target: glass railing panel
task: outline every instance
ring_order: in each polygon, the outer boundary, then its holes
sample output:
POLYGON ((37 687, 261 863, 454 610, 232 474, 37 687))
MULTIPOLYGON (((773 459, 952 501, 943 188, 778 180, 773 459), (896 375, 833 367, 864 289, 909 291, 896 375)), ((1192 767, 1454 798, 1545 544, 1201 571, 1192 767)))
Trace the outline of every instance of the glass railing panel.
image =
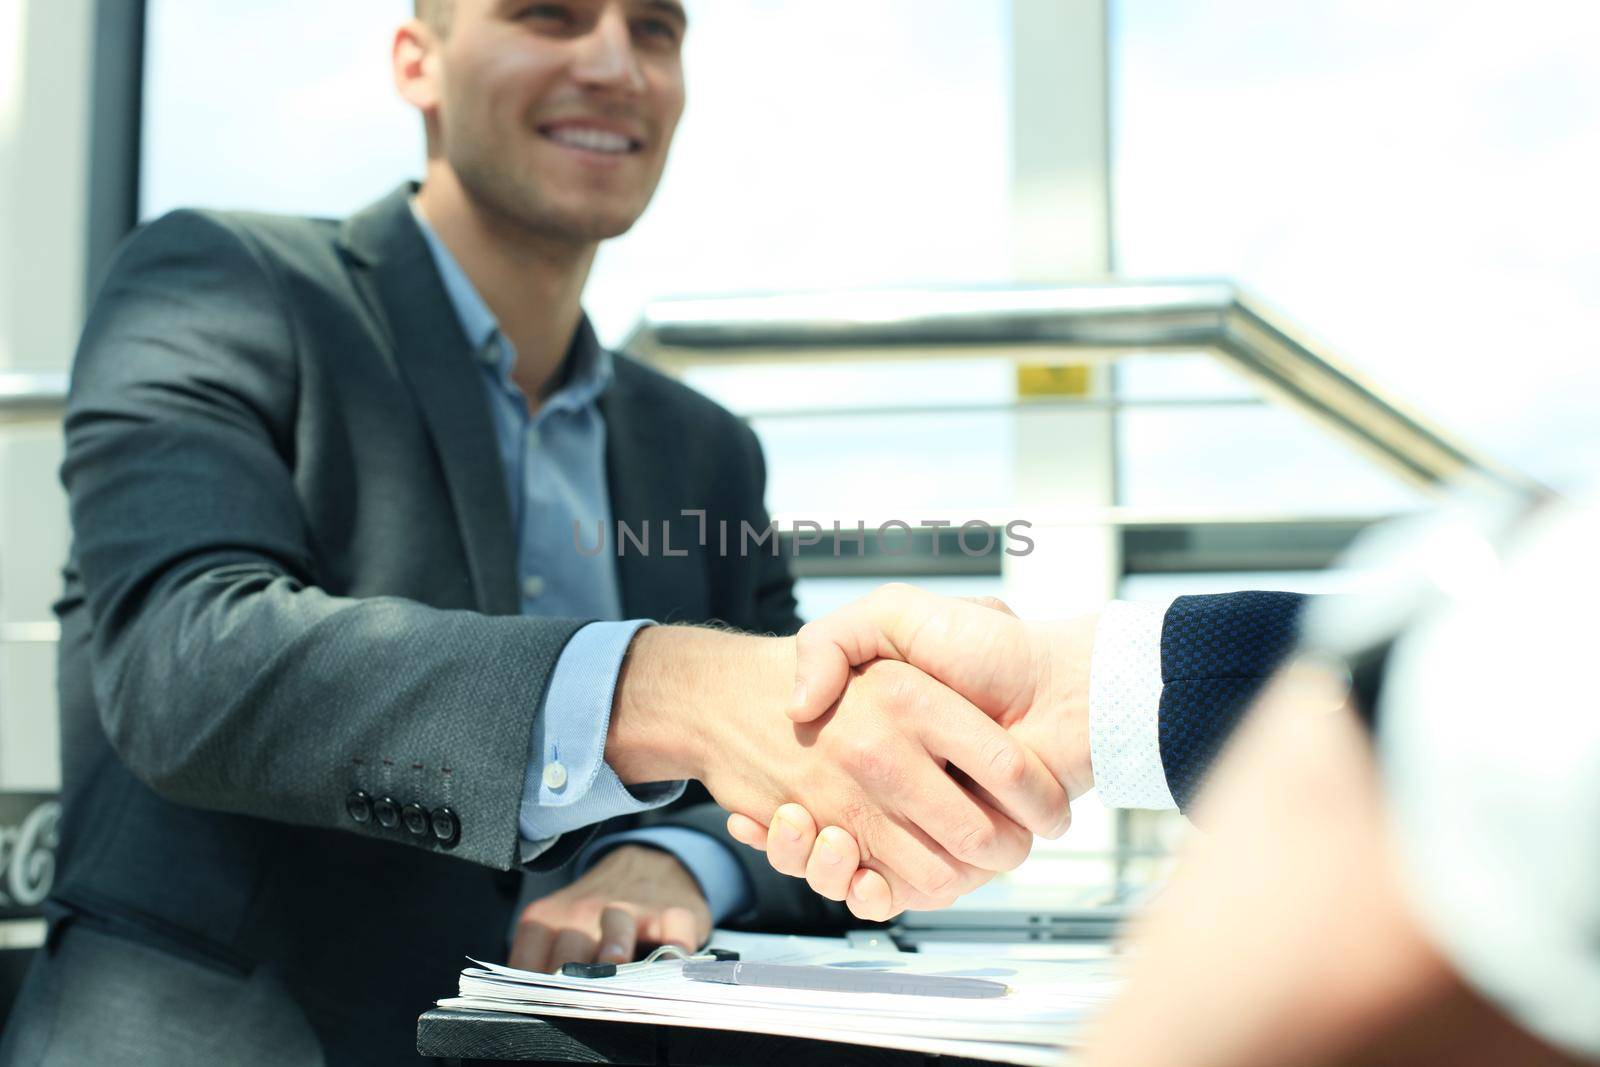
POLYGON ((1117 434, 1119 504, 1138 509, 1204 512, 1246 510, 1292 515, 1381 514, 1414 509, 1425 503, 1421 492, 1376 466, 1293 411, 1275 407, 1241 404, 1187 409, 1156 408, 1125 410, 1119 414, 1117 434))

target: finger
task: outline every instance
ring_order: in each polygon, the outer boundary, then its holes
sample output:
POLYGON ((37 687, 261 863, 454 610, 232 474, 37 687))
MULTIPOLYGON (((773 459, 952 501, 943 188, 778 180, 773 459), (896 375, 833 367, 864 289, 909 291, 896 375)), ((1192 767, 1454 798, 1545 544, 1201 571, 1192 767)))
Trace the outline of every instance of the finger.
POLYGON ((853 833, 863 856, 861 866, 878 871, 889 883, 896 907, 920 906, 925 902, 947 899, 963 894, 993 877, 993 873, 956 860, 921 828, 900 817, 879 818, 853 833))
POLYGON ((709 934, 709 930, 702 930, 693 912, 686 908, 676 906, 665 909, 660 918, 660 943, 677 945, 687 951, 692 952, 698 949, 709 934))
POLYGON ((729 834, 733 839, 758 851, 767 851, 768 828, 750 817, 737 813, 729 815, 726 826, 729 834))
POLYGON ((524 918, 519 924, 513 940, 508 965, 514 968, 534 972, 546 971, 546 962, 553 934, 550 928, 543 923, 530 918, 524 918))
POLYGON ((819 832, 806 866, 806 880, 813 891, 830 900, 843 901, 847 898, 851 883, 860 863, 860 852, 854 837, 840 827, 830 826, 819 832))
POLYGON ((586 931, 570 928, 566 928, 556 935, 546 965, 542 970, 553 973, 568 962, 587 963, 594 962, 597 948, 597 938, 586 931))
POLYGON ((982 885, 993 877, 993 873, 962 865, 963 874, 936 896, 917 890, 881 860, 863 860, 863 868, 854 875, 851 885, 852 895, 846 902, 859 917, 870 918, 873 913, 881 917, 877 921, 885 921, 907 910, 937 910, 948 906, 960 897, 982 885), (871 889, 866 893, 859 887, 864 884, 871 889), (861 882, 863 872, 871 877, 861 882), (876 904, 881 894, 882 906, 876 904))
MULTIPOLYGON (((971 794, 981 803, 998 812, 1004 811, 1004 806, 985 789, 972 780, 958 768, 951 764, 946 767, 947 773, 957 785, 971 794)), ((1070 827, 1072 815, 1069 802, 1069 806, 1057 828, 1057 833, 1041 835, 1053 840, 1063 836, 1070 827)))
POLYGON ((821 716, 839 700, 848 682, 850 667, 877 657, 868 651, 876 648, 877 632, 871 620, 859 615, 848 617, 839 612, 807 624, 796 634, 796 682, 787 715, 796 723, 810 722, 821 716))
MULTIPOLYGON (((907 770, 907 792, 898 804, 899 810, 957 862, 993 872, 1015 869, 1028 857, 1033 838, 1029 831, 959 787, 939 765, 925 759, 907 770)), ((934 896, 943 895, 936 889, 920 884, 919 889, 934 896)), ((1008 740, 1010 736, 984 719, 986 723, 1008 740)), ((1050 784, 1060 793, 1060 785, 1047 775, 1050 784)))
POLYGON ((860 600, 806 625, 796 637, 796 693, 788 714, 796 722, 808 722, 824 714, 843 693, 851 668, 881 658, 907 662, 945 684, 990 716, 1007 719, 1027 711, 1039 685, 1039 670, 1028 628, 1001 602, 990 597, 973 600, 946 598, 899 582, 881 587, 860 600))
MULTIPOLYGON (((996 801, 998 812, 1021 828, 1054 839, 1063 834, 1070 819, 1069 797, 1060 782, 1033 750, 953 693, 930 693, 926 698, 933 704, 915 720, 921 739, 929 752, 959 769, 996 801)), ((1023 858, 1031 842, 1019 842, 1014 833, 1000 826, 1002 844, 994 853, 983 849, 953 848, 942 834, 934 834, 958 859, 988 867, 981 857, 998 859, 1014 855, 1020 843, 1023 858)))
POLYGON ((768 832, 767 853, 770 865, 782 874, 803 878, 816 836, 816 825, 808 810, 797 804, 785 804, 778 808, 768 832))
POLYGON ((843 695, 852 668, 879 658, 905 659, 893 644, 891 631, 902 623, 901 613, 910 605, 928 606, 925 598, 942 599, 902 583, 890 583, 830 614, 806 624, 796 635, 796 681, 788 716, 797 723, 811 722, 825 713, 843 695))
POLYGON ((875 871, 864 869, 855 872, 852 877, 846 902, 849 910, 858 918, 868 921, 887 921, 897 913, 889 884, 882 875, 875 871))
POLYGON ((635 958, 637 945, 638 921, 633 912, 611 904, 602 910, 599 923, 600 933, 595 959, 599 962, 620 963, 632 962, 635 958))

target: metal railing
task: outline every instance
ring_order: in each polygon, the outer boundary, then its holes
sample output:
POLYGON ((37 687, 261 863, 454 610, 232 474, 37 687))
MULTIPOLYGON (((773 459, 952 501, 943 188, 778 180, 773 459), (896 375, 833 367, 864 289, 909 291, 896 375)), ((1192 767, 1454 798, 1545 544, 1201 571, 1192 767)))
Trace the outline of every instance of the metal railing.
MULTIPOLYGON (((1500 464, 1430 423, 1226 282, 1147 283, 951 291, 913 290, 670 300, 650 304, 624 347, 672 374, 698 368, 789 361, 1009 358, 1022 363, 1104 363, 1124 355, 1174 356, 1205 352, 1243 377, 1263 398, 1298 412, 1404 482, 1434 493, 1447 486, 1522 494, 1537 490, 1535 481, 1500 464)), ((1033 505, 1028 513, 1040 526, 1092 524, 1117 531, 1114 566, 1123 577, 1261 571, 1307 571, 1325 569, 1363 528, 1383 516, 1319 516, 1287 513, 1142 515, 1117 505, 1114 488, 1104 500, 1066 500, 1054 516, 1033 505)), ((1170 816, 1122 811, 1113 813, 1110 882, 1121 887, 1172 827, 1170 816)), ((909 574, 937 573, 940 555, 840 563, 819 548, 812 559, 798 554, 795 570, 808 576, 891 576, 891 566, 909 574)), ((1103 381, 1099 389, 1071 399, 1048 401, 1066 418, 1145 405, 1145 401, 1120 395, 1103 381)), ((1110 464, 1113 486, 1118 459, 1109 433, 1101 435, 1102 446, 1079 456, 1082 463, 1110 464)), ((1002 559, 959 560, 964 573, 975 566, 1001 580, 1002 559)), ((1014 411, 1036 410, 1039 401, 1027 398, 1001 406, 1014 411)), ((834 414, 843 419, 861 412, 842 406, 834 414)), ((782 402, 762 419, 784 416, 782 402)))
POLYGON ((52 372, 0 372, 0 422, 25 421, 54 418, 60 414, 66 399, 68 379, 67 374, 52 372))
POLYGON ((1523 492, 1538 488, 1530 478, 1502 466, 1431 424, 1225 281, 1159 283, 1115 283, 1061 287, 947 291, 909 290, 670 300, 650 304, 625 347, 642 357, 667 367, 779 358, 785 353, 856 358, 869 351, 874 358, 1008 352, 1037 360, 1040 350, 1071 350, 1090 360, 1119 353, 1210 352, 1280 402, 1306 415, 1407 481, 1427 488, 1448 482, 1523 492))

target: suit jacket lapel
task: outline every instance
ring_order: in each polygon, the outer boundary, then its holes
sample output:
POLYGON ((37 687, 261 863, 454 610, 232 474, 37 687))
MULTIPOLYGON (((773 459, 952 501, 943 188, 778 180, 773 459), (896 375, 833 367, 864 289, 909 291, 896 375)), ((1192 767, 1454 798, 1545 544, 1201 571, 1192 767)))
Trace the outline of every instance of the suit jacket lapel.
MULTIPOLYGON (((656 515, 649 480, 640 476, 641 472, 658 469, 659 458, 652 456, 652 445, 640 418, 628 418, 627 405, 616 398, 623 385, 616 381, 600 399, 599 406, 606 425, 606 471, 614 528, 607 533, 607 548, 615 553, 618 549, 616 523, 627 522, 633 530, 656 515)), ((658 599, 651 587, 652 560, 633 550, 629 549, 616 559, 618 585, 624 618, 656 617, 655 605, 658 599)))
POLYGON ((356 263, 352 275, 388 327, 398 369, 407 382, 422 413, 437 454, 460 531, 479 609, 489 614, 515 614, 518 610, 514 536, 499 455, 486 398, 467 342, 408 204, 413 187, 406 185, 345 222, 342 241, 356 263))
MULTIPOLYGON (((650 552, 644 555, 629 544, 616 561, 624 618, 653 618, 664 622, 680 616, 703 595, 680 558, 665 556, 660 541, 663 520, 673 523, 672 548, 696 551, 692 539, 699 532, 694 518, 681 518, 679 509, 702 505, 686 500, 677 465, 663 460, 674 452, 674 444, 657 424, 658 412, 630 397, 626 366, 617 359, 617 378, 598 402, 607 427, 606 472, 614 522, 626 522, 636 532, 649 523, 650 552)), ((608 535, 608 549, 617 552, 619 539, 615 528, 608 535)))

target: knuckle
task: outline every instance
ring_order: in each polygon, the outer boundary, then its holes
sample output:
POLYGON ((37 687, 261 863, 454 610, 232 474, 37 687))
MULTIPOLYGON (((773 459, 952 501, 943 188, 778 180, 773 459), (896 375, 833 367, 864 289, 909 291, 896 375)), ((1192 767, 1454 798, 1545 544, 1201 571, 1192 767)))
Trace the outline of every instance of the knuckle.
POLYGON ((916 717, 928 704, 927 686, 921 675, 913 669, 902 668, 899 664, 885 662, 876 665, 877 698, 887 710, 902 716, 916 717))
POLYGON ((863 866, 872 857, 873 847, 877 839, 878 827, 884 816, 880 808, 861 797, 852 797, 844 805, 840 814, 839 825, 854 837, 859 851, 858 858, 863 866))
POLYGON ((871 787, 876 791, 893 792, 903 784, 906 772, 903 761, 894 749, 867 735, 857 739, 849 746, 846 764, 860 782, 871 787))
POLYGON ((539 924, 557 919, 559 910, 547 897, 528 904, 523 910, 519 919, 519 924, 539 924))
POLYGON ((992 781, 1003 788, 1021 787, 1027 776, 1027 763, 1020 744, 1008 734, 1000 733, 987 743, 983 758, 992 781))
POLYGON ((955 895, 958 891, 961 880, 959 874, 951 868, 944 865, 930 870, 927 874, 920 889, 924 895, 935 900, 955 895))
POLYGON ((902 597, 913 591, 915 587, 905 582, 889 582, 876 587, 870 595, 881 600, 890 600, 902 597))
POLYGON ((986 822, 975 822, 959 830, 955 839, 956 849, 954 853, 958 858, 967 859, 984 855, 993 848, 997 841, 997 835, 993 826, 986 822))

